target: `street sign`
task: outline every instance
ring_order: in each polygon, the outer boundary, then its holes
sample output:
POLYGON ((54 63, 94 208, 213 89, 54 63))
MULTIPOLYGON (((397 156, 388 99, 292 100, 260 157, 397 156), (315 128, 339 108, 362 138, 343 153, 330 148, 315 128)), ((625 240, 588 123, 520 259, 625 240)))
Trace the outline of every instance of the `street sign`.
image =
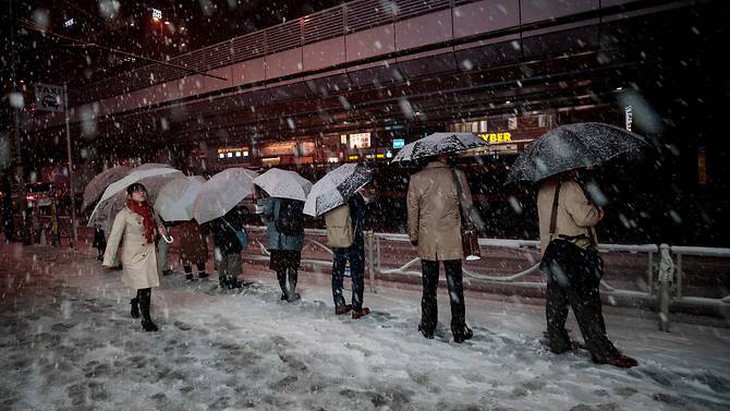
POLYGON ((36 110, 45 111, 63 112, 65 110, 64 101, 64 94, 63 87, 59 86, 43 84, 37 84, 35 87, 35 94, 36 110))

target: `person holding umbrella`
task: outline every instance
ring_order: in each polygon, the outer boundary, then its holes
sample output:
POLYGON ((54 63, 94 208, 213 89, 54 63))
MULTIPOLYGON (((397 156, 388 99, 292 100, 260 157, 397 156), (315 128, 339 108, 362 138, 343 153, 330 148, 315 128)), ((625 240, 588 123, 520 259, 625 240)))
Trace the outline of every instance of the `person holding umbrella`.
POLYGON ((367 307, 363 307, 364 281, 364 241, 363 228, 366 217, 366 202, 359 190, 350 196, 346 203, 326 213, 325 218, 328 243, 332 248, 333 256, 332 279, 332 288, 336 314, 341 315, 352 311, 351 315, 353 319, 358 319, 369 314, 371 310, 367 307), (343 279, 347 261, 349 263, 352 286, 351 304, 347 304, 343 294, 343 279))
POLYGON ((542 259, 541 268, 547 275, 546 310, 548 344, 551 351, 558 354, 574 349, 565 327, 570 306, 572 308, 587 347, 594 362, 628 369, 639 364, 635 359, 622 355, 607 337, 605 323, 602 313, 599 286, 603 271, 603 262, 597 250, 597 239, 594 228, 604 217, 604 211, 589 200, 578 180, 578 171, 572 170, 543 180, 539 186, 537 201, 542 259))
POLYGON ((167 230, 154 212, 147 200, 147 189, 140 183, 133 183, 127 187, 127 201, 125 207, 116 214, 109 237, 104 255, 102 266, 107 270, 111 270, 120 244, 122 245, 121 261, 123 270, 122 280, 125 285, 137 291, 137 296, 130 301, 132 317, 139 318, 141 309, 142 326, 145 331, 158 331, 158 327, 153 322, 151 316, 151 289, 160 285, 155 238, 157 234, 168 235, 167 230))
POLYGON ((363 306, 364 278, 364 241, 363 232, 366 215, 366 202, 360 190, 372 180, 373 170, 358 163, 346 163, 329 172, 313 185, 304 205, 304 214, 316 217, 324 215, 328 242, 333 251, 332 284, 333 297, 336 315, 346 314, 351 311, 353 320, 370 314, 370 308, 363 306), (347 304, 343 295, 343 278, 347 261, 349 261, 352 284, 352 293, 351 304, 347 304))
POLYGON ((407 197, 408 223, 408 235, 412 244, 418 248, 418 255, 422 263, 422 271, 423 291, 421 303, 421 319, 418 329, 426 339, 434 338, 438 317, 437 293, 439 273, 439 262, 443 262, 451 304, 451 329, 455 343, 461 343, 473 337, 473 331, 466 325, 462 277, 462 260, 464 256, 461 235, 460 197, 472 204, 471 195, 463 172, 455 170, 447 165, 448 156, 445 152, 429 161, 424 169, 411 176, 407 197), (457 177, 461 183, 461 194, 456 182, 457 177))
POLYGON ((312 187, 312 183, 293 171, 272 168, 254 179, 253 182, 268 194, 269 198, 262 212, 267 228, 267 249, 270 253, 270 269, 275 271, 282 292, 281 299, 289 302, 298 301, 301 297, 296 291, 304 235, 303 220, 303 212, 304 202, 312 187))
POLYGON ((641 136, 622 128, 603 123, 588 122, 560 125, 542 135, 517 158, 511 167, 505 185, 521 182, 535 183, 538 187, 537 202, 542 260, 540 267, 547 277, 546 306, 547 334, 551 351, 559 354, 575 348, 564 327, 571 306, 593 361, 626 368, 638 365, 637 361, 621 354, 607 337, 605 323, 601 310, 599 287, 603 272, 603 262, 597 250, 598 243, 594 228, 604 217, 603 210, 591 202, 577 179, 579 172, 606 163, 619 156, 631 155, 649 147, 649 143, 641 136))
POLYGON ((242 259, 241 254, 244 245, 240 242, 238 233, 245 233, 245 223, 240 211, 236 206, 224 215, 210 222, 210 227, 214 240, 214 257, 219 275, 219 284, 221 289, 233 289, 242 288, 241 283, 237 277, 242 273, 242 259))

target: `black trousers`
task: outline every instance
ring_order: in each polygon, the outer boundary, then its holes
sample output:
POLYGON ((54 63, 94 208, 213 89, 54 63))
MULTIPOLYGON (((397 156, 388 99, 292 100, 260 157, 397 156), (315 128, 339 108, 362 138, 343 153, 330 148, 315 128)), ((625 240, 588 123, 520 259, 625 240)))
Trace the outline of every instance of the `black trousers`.
POLYGON ((599 363, 607 363, 619 357, 619 352, 607 337, 605 324, 603 316, 599 291, 600 280, 594 278, 584 278, 578 281, 572 281, 567 285, 563 286, 548 277, 546 301, 546 314, 549 343, 552 352, 561 353, 571 349, 572 344, 565 329, 565 325, 570 307, 572 308, 586 345, 592 356, 593 361, 599 363))
MULTIPOLYGON (((439 261, 422 260, 422 271, 423 291, 421 305, 422 313, 420 326, 423 333, 433 335, 438 321, 438 316, 437 293, 439 274, 439 261)), ((453 335, 459 335, 464 333, 465 325, 465 305, 463 293, 463 279, 462 264, 461 260, 445 260, 443 263, 449 292, 451 309, 451 327, 453 335)))

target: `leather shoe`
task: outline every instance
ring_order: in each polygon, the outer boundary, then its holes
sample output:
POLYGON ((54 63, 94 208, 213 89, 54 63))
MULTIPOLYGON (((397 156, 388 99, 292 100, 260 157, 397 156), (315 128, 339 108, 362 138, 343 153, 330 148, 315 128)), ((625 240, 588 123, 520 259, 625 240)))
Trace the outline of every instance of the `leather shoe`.
POLYGON ((369 314, 371 311, 369 307, 363 307, 359 310, 354 310, 352 313, 352 318, 354 319, 358 319, 363 317, 369 314))
POLYGON ((473 332, 469 327, 465 325, 464 328, 463 332, 454 334, 454 341, 457 343, 461 343, 472 338, 473 336, 473 332))
POLYGON ((619 356, 619 357, 609 363, 610 365, 621 368, 630 368, 636 366, 638 366, 638 361, 632 358, 622 355, 619 356))
POLYGON ((432 332, 426 332, 424 327, 420 324, 418 326, 418 331, 427 339, 434 339, 434 333, 432 332))
POLYGON ((154 332, 158 331, 158 327, 151 321, 143 320, 142 321, 141 323, 144 330, 144 331, 149 332, 154 332))
POLYGON ((348 304, 345 305, 336 307, 335 310, 336 315, 341 315, 346 314, 352 310, 352 305, 348 304))

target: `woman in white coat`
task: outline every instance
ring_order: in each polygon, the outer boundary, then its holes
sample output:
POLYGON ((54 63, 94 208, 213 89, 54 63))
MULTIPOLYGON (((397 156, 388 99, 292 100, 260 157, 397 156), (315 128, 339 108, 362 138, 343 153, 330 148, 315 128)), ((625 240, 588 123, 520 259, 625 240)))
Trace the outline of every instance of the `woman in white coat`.
POLYGON ((111 269, 120 244, 122 245, 121 260, 123 269, 122 280, 125 285, 137 291, 137 296, 131 300, 131 315, 135 318, 142 316, 142 326, 145 331, 157 331, 158 327, 153 323, 150 315, 151 289, 160 285, 157 258, 157 252, 155 244, 156 234, 161 233, 167 235, 167 231, 155 214, 151 206, 147 201, 147 192, 145 186, 139 183, 134 183, 127 188, 128 199, 125 207, 116 216, 109 237, 102 265, 107 269, 111 269))

